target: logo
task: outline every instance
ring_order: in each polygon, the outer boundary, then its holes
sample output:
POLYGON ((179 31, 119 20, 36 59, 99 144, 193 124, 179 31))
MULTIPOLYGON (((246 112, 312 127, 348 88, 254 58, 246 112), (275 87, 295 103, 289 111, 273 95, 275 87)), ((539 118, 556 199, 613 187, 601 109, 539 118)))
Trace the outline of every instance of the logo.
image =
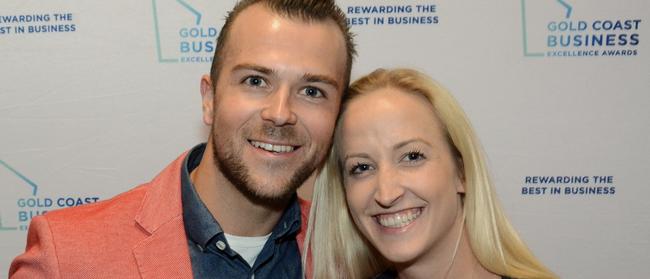
POLYGON ((219 18, 218 15, 207 17, 203 11, 209 11, 220 10, 205 6, 201 9, 196 7, 197 4, 191 4, 184 0, 169 1, 159 0, 152 0, 152 4, 156 45, 156 50, 158 61, 162 63, 211 63, 213 59, 213 55, 216 48, 216 41, 219 31, 215 26, 207 22, 206 18, 219 18))
POLYGON ((39 187, 36 183, 1 159, 0 166, 10 175, 18 179, 21 190, 18 193, 18 197, 13 197, 14 205, 13 210, 4 210, 0 211, 0 231, 16 231, 14 230, 26 231, 30 222, 33 217, 44 214, 49 211, 56 209, 92 203, 99 201, 100 197, 87 196, 83 197, 77 196, 64 196, 48 197, 39 195, 39 187))
POLYGON ((523 48, 523 55, 527 57, 552 57, 556 58, 579 57, 626 57, 639 55, 640 31, 642 24, 642 20, 637 18, 591 16, 585 11, 589 11, 585 5, 597 5, 591 1, 582 1, 580 6, 574 6, 567 0, 552 0, 540 1, 520 0, 521 4, 523 48))
POLYGON ((521 196, 541 196, 545 195, 556 196, 613 196, 616 192, 616 186, 614 176, 606 175, 578 175, 568 176, 564 175, 552 176, 540 176, 534 175, 523 177, 523 185, 521 188, 521 196))
POLYGON ((428 2, 412 4, 404 4, 403 1, 391 1, 395 3, 388 3, 365 5, 352 5, 342 8, 346 13, 348 26, 394 26, 417 25, 435 25, 439 23, 438 9, 438 5, 428 2))
POLYGON ((60 13, 45 13, 27 14, 5 15, 0 15, 0 36, 5 35, 26 35, 33 34, 56 33, 67 33, 77 31, 78 27, 74 20, 75 20, 74 13, 65 12, 60 13))

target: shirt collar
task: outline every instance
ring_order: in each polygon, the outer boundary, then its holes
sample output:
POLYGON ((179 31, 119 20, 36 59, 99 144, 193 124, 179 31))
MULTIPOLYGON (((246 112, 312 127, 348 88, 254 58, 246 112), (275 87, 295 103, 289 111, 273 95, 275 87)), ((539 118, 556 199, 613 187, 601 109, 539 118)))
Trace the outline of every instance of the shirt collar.
MULTIPOLYGON (((184 225, 188 238, 196 243, 205 247, 209 244, 209 241, 219 234, 224 233, 218 222, 214 218, 200 198, 190 178, 190 174, 200 163, 206 147, 205 142, 194 147, 188 154, 184 160, 181 172, 181 189, 184 225)), ((279 221, 272 230, 272 234, 270 238, 277 241, 284 238, 294 235, 300 230, 301 224, 301 217, 300 206, 296 195, 294 194, 288 206, 279 221)))
POLYGON ((212 238, 223 231, 218 223, 209 211, 198 195, 190 178, 190 174, 200 163, 207 144, 203 143, 196 146, 190 151, 183 162, 181 174, 181 187, 183 215, 184 225, 188 238, 196 243, 205 247, 212 238))
POLYGON ((291 236, 295 236, 301 228, 301 211, 297 196, 298 195, 294 194, 290 201, 289 205, 285 210, 282 216, 279 221, 274 228, 272 232, 271 238, 277 241, 291 236))

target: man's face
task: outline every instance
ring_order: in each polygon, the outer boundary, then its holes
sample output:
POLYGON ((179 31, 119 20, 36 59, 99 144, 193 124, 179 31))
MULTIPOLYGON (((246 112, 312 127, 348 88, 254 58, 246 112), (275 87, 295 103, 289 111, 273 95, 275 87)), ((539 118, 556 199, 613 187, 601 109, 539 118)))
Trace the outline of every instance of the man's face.
POLYGON ((285 201, 318 167, 327 153, 339 108, 344 82, 346 51, 343 36, 333 21, 307 23, 297 19, 288 19, 273 13, 262 5, 253 5, 242 11, 233 23, 226 45, 222 67, 215 85, 214 99, 204 91, 204 121, 212 125, 212 136, 215 161, 220 171, 232 184, 249 197, 261 201, 285 201))

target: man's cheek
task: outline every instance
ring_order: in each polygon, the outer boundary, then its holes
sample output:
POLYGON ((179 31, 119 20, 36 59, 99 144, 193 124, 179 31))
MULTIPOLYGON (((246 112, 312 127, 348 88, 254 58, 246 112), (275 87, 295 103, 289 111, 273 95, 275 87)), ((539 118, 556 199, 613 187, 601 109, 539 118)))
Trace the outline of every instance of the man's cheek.
POLYGON ((308 129, 312 130, 312 134, 316 139, 314 140, 325 141, 328 145, 334 130, 335 123, 336 117, 331 115, 320 115, 313 118, 311 122, 308 125, 308 129))

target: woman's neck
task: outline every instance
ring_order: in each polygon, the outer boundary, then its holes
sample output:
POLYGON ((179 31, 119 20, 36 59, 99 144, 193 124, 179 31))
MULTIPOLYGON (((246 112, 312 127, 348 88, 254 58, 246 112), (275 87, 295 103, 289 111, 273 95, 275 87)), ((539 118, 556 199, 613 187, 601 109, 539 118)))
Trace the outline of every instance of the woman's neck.
POLYGON ((428 254, 415 261, 402 265, 397 265, 398 278, 405 279, 418 279, 423 278, 432 279, 484 279, 501 278, 490 272, 482 266, 474 254, 470 245, 469 239, 464 224, 464 218, 459 218, 447 238, 441 241, 440 245, 428 254))

